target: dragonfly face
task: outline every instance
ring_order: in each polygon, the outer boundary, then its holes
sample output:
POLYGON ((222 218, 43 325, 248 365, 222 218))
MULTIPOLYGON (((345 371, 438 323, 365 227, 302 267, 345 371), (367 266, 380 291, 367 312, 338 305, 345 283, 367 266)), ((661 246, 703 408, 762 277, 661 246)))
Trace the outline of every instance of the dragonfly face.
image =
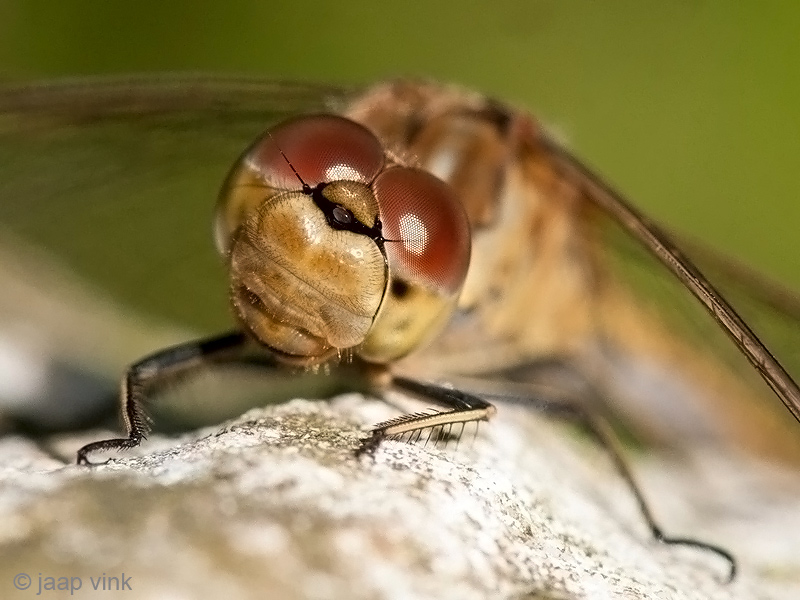
POLYGON ((352 121, 332 116, 315 116, 288 121, 258 140, 241 158, 229 176, 220 199, 216 224, 218 247, 230 262, 232 305, 242 324, 263 344, 291 363, 313 364, 350 349, 367 361, 383 363, 398 359, 438 332, 453 308, 466 275, 470 251, 468 222, 464 210, 452 190, 427 172, 401 164, 389 156, 371 132, 352 121))

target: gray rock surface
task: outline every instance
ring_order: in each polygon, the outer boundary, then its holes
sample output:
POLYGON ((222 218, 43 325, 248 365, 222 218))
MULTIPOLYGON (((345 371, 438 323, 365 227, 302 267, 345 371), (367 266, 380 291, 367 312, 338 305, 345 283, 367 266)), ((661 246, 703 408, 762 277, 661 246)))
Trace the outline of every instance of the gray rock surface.
MULTIPOLYGON (((741 459, 707 453, 676 463, 641 457, 634 461, 635 470, 662 524, 669 533, 692 536, 727 547, 740 559, 740 578, 725 585, 726 563, 709 552, 660 545, 650 538, 630 494, 601 452, 563 428, 516 407, 502 406, 495 421, 481 427, 476 439, 467 430, 458 448, 386 441, 373 458, 353 456, 367 425, 397 414, 383 403, 348 394, 329 402, 296 401, 250 412, 226 424, 175 438, 154 437, 138 451, 91 469, 63 463, 22 437, 0 439, 0 590, 1 598, 32 598, 41 585, 82 584, 72 597, 263 599, 383 599, 584 598, 753 599, 800 598, 800 476, 741 459), (91 587, 98 577, 123 577, 130 590, 102 594, 91 587), (27 591, 13 587, 18 573, 31 577, 27 591)), ((66 458, 91 437, 59 439, 54 448, 66 458)), ((42 590, 41 597, 67 598, 71 592, 42 590)))

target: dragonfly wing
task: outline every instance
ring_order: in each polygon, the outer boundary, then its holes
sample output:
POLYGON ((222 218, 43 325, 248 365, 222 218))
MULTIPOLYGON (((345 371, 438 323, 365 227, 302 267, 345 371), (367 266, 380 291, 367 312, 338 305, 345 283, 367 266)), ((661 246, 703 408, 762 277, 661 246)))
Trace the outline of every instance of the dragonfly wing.
MULTIPOLYGON (((657 418, 666 421, 679 410, 683 400, 690 398, 696 409, 685 411, 683 419, 697 425, 705 422, 741 443, 766 453, 796 459, 800 454, 800 437, 796 420, 800 420, 800 390, 787 369, 798 363, 791 350, 798 344, 779 343, 752 309, 754 294, 731 294, 730 278, 720 277, 721 269, 710 269, 707 277, 660 226, 648 219, 574 157, 555 144, 549 145, 555 169, 568 179, 590 207, 586 215, 600 244, 599 268, 603 271, 598 319, 602 324, 599 349, 614 385, 629 397, 636 388, 631 382, 651 381, 637 391, 645 405, 649 396, 657 418), (775 395, 785 406, 780 408, 775 395)), ((785 314, 778 320, 778 329, 799 342, 796 318, 785 314)))
POLYGON ((224 268, 212 245, 211 218, 219 186, 238 155, 269 125, 294 113, 336 110, 350 92, 333 86, 198 76, 167 76, 66 81, 31 85, 0 86, 0 278, 0 364, 13 372, 15 385, 0 386, 0 398, 7 403, 24 404, 26 391, 36 390, 37 399, 53 396, 41 388, 63 379, 79 384, 72 396, 60 384, 61 409, 43 408, 56 423, 82 413, 79 398, 92 397, 104 389, 113 393, 123 366, 162 344, 187 338, 177 328, 206 331, 229 327, 224 268), (147 315, 152 323, 179 325, 146 328, 130 315, 147 315))
POLYGON ((742 261, 726 255, 696 240, 674 235, 694 263, 715 282, 736 309, 780 359, 790 373, 800 373, 800 292, 759 271, 742 261))
POLYGON ((0 88, 0 227, 51 252, 88 279, 101 282, 118 299, 191 325, 212 324, 225 288, 210 234, 211 216, 219 186, 235 158, 270 124, 293 113, 329 109, 346 94, 332 87, 247 80, 170 77, 149 79, 128 79, 0 88), (216 298, 218 303, 209 310, 206 298, 216 298))

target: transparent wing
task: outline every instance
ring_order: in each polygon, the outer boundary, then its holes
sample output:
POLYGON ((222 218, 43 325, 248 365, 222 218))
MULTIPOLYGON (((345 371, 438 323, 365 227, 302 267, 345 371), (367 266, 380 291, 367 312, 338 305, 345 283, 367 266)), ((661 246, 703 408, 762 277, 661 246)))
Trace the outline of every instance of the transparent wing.
POLYGON ((679 236, 672 236, 676 238, 696 265, 715 282, 736 309, 758 334, 761 339, 776 355, 790 373, 800 373, 800 292, 795 290, 757 270, 744 262, 725 255, 699 241, 679 236))
POLYGON ((0 88, 0 225, 14 234, 51 251, 79 273, 101 283, 120 300, 191 325, 219 324, 219 305, 226 292, 210 233, 211 216, 218 188, 231 164, 255 137, 276 120, 293 113, 323 110, 341 98, 344 92, 331 87, 234 79, 177 78, 129 79, 0 88))
POLYGON ((800 390, 790 372, 799 373, 800 321, 790 300, 797 297, 757 276, 745 277, 717 254, 693 252, 704 272, 673 242, 671 236, 637 210, 574 157, 553 143, 549 148, 556 168, 575 185, 592 209, 589 214, 604 255, 602 262, 608 276, 602 290, 607 301, 601 302, 598 317, 603 324, 605 362, 616 366, 610 377, 618 388, 631 387, 631 383, 642 380, 635 375, 660 370, 661 374, 650 378, 650 389, 638 390, 639 401, 662 404, 656 414, 667 420, 682 397, 697 400, 693 409, 684 413, 684 418, 715 424, 740 442, 770 454, 797 458, 800 447, 800 390))
POLYGON ((193 76, 171 76, 71 81, 0 87, 0 324, 0 371, 6 384, 0 384, 0 401, 17 405, 52 396, 45 388, 57 388, 61 401, 44 409, 57 421, 81 413, 81 402, 116 379, 124 365, 163 343, 186 338, 171 323, 200 332, 230 327, 224 268, 213 247, 211 217, 220 184, 230 166, 254 138, 275 121, 295 113, 336 109, 349 92, 332 86, 193 76), (64 381, 77 384, 71 396, 64 381), (147 327, 131 315, 145 315, 147 327))

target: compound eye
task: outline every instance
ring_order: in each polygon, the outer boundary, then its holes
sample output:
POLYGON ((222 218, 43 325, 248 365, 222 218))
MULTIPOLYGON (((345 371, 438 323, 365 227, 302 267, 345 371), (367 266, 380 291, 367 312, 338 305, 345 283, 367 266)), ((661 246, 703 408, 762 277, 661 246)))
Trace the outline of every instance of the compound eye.
POLYGON ((367 184, 372 181, 383 166, 384 154, 379 141, 369 130, 350 120, 332 115, 316 115, 296 118, 283 123, 262 138, 250 149, 245 158, 250 168, 260 173, 265 183, 276 189, 299 190, 303 186, 291 167, 297 171, 304 182, 313 188, 317 184, 340 180, 356 181, 367 184))
POLYGON ((373 185, 379 205, 390 268, 397 269, 398 275, 448 294, 457 293, 464 282, 469 264, 471 240, 468 220, 461 203, 452 188, 442 181, 425 171, 402 167, 394 167, 386 170, 378 176, 373 185))

